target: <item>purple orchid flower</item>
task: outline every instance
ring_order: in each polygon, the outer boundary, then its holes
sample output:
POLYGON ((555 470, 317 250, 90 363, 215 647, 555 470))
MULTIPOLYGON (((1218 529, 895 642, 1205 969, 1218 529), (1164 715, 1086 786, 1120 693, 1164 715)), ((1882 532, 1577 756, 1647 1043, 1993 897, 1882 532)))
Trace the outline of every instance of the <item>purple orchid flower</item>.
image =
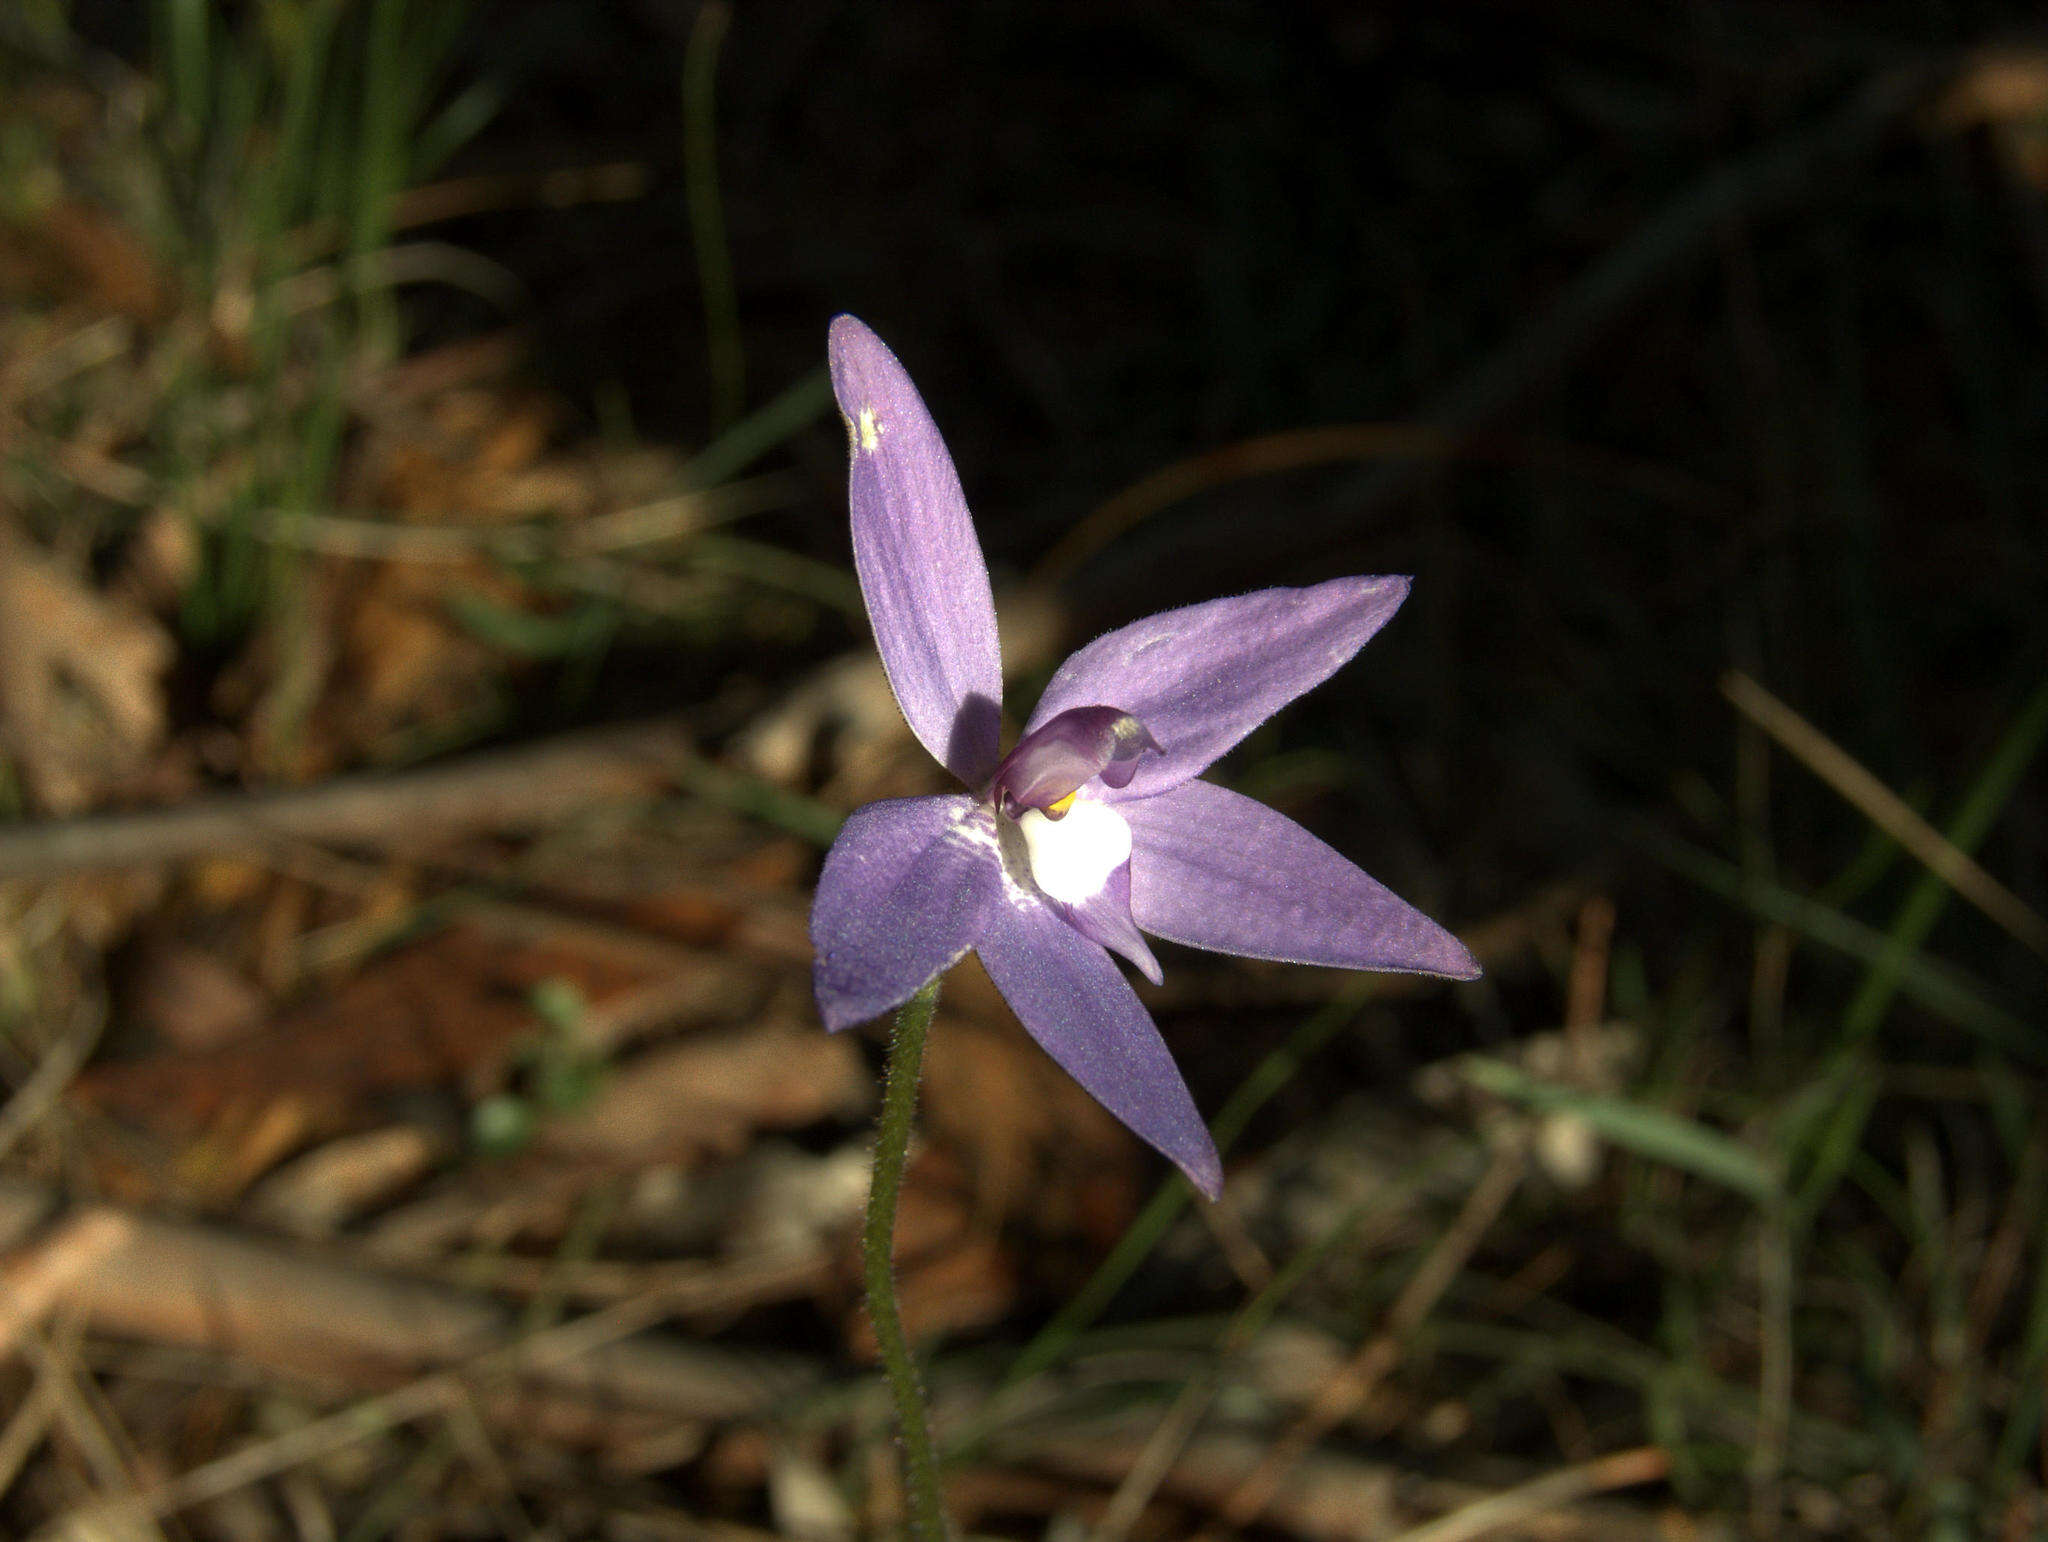
POLYGON ((811 916, 815 994, 827 1028, 837 1031, 895 1008, 972 949, 1034 1039, 1113 1114, 1215 1199, 1223 1182, 1218 1152, 1160 1033, 1108 951, 1120 953, 1156 984, 1162 975, 1143 933, 1228 954, 1329 966, 1474 979, 1481 970, 1459 941, 1290 819, 1197 775, 1286 703, 1331 676, 1387 621, 1408 593, 1407 577, 1343 577, 1302 589, 1274 588, 1167 611, 1105 635, 1072 655, 1056 672, 1014 749, 999 755, 1000 658, 990 580, 953 462, 922 400, 898 360, 864 323, 842 314, 830 326, 830 376, 851 439, 850 504, 855 565, 889 683, 914 735, 972 791, 876 802, 852 813, 826 859, 811 916))

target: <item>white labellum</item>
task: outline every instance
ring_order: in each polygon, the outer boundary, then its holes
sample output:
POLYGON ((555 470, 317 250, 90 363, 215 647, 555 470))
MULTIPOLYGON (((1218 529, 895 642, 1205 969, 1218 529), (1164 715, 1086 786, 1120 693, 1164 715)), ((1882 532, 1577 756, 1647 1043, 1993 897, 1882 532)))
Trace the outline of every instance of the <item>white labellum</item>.
POLYGON ((1132 843, 1130 827, 1114 809, 1103 803, 1078 799, 1061 819, 1055 820, 1036 810, 1027 810, 1016 822, 1024 839, 1031 875, 1041 892, 1064 904, 1080 904, 1100 893, 1112 873, 1131 857, 1132 843))

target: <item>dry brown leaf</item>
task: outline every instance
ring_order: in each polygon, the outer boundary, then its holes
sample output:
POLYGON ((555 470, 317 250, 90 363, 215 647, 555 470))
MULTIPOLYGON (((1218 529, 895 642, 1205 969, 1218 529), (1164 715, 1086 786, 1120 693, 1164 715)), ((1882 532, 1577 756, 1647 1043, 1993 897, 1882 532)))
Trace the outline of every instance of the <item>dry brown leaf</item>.
POLYGON ((56 562, 12 532, 0 531, 0 741, 13 759, 35 804, 45 812, 68 815, 89 807, 140 773, 161 740, 166 722, 161 679, 172 658, 171 640, 153 620, 110 598, 94 593, 56 562))
POLYGON ((455 622, 447 600, 456 590, 513 609, 521 603, 523 591, 510 579, 478 562, 446 567, 381 564, 366 568, 354 563, 347 579, 338 581, 334 611, 341 636, 338 675, 319 716, 340 760, 352 760, 376 751, 390 736, 412 729, 442 729, 460 725, 492 700, 494 682, 508 674, 506 658, 455 622))
POLYGON ((356 1124, 391 1092, 453 1083, 474 1095, 499 1085, 512 1050, 542 1029, 527 996, 542 980, 566 979, 594 1006, 647 979, 647 972, 546 939, 507 946, 502 937, 459 925, 387 956, 330 991, 286 1010, 266 1033, 213 1054, 161 1054, 140 1061, 94 1068, 79 1079, 73 1095, 95 1108, 171 1138, 188 1139, 218 1124, 253 1125, 270 1104, 288 1100, 304 1111, 304 1129, 315 1134, 356 1124))
POLYGON ((589 1106, 570 1116, 548 1122, 541 1144, 547 1154, 633 1166, 736 1153, 757 1130, 799 1127, 829 1117, 860 1112, 869 1102, 872 1087, 853 1042, 793 1022, 698 1036, 642 1056, 613 1075, 589 1106))
POLYGON ((139 1021, 167 1046, 188 1053, 219 1049, 256 1031, 267 1014, 269 1003, 265 993, 222 959, 202 949, 174 940, 153 940, 141 948, 135 976, 126 994, 139 1021))
POLYGON ((167 309, 168 288, 160 272, 137 237, 105 210, 75 199, 59 197, 28 220, 7 222, 0 244, 6 260, 0 263, 0 292, 31 294, 46 301, 82 304, 96 311, 112 312, 145 322, 159 319, 167 309))
POLYGON ((2039 124, 2048 117, 2048 52, 2026 49, 1989 51, 1956 77, 1932 107, 1932 119, 1938 127, 1953 130, 1988 124, 2039 124))
POLYGON ((424 399, 405 413, 376 411, 347 476, 352 502, 389 511, 401 519, 431 524, 490 524, 545 511, 579 512, 594 500, 588 477, 563 464, 542 464, 558 413, 546 397, 499 382, 456 386, 424 399), (536 475, 550 493, 538 501, 527 481, 536 475))
POLYGON ((138 237, 106 211, 77 200, 66 200, 46 211, 41 220, 41 231, 65 267, 80 284, 83 298, 96 308, 107 309, 145 323, 161 318, 167 307, 169 290, 163 275, 138 237))
POLYGON ((184 513, 164 506, 145 513, 127 544, 121 563, 120 587, 151 613, 163 616, 172 615, 198 575, 204 556, 197 527, 184 513))
POLYGON ((230 1102, 203 1137, 177 1154, 173 1167, 178 1192, 206 1204, 228 1203, 317 1134, 325 1114, 317 1100, 301 1091, 280 1096, 230 1102))
POLYGON ((312 1238, 332 1236, 357 1215, 385 1201, 423 1177, 446 1152, 447 1141, 416 1125, 393 1125, 330 1141, 299 1157, 264 1179, 250 1196, 249 1212, 255 1219, 297 1236, 312 1238))

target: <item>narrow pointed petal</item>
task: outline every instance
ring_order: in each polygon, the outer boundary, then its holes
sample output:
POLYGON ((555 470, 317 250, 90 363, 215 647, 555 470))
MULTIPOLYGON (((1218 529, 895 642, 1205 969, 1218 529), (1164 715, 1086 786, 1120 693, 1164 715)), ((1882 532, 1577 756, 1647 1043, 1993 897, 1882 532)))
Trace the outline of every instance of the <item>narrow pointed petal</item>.
POLYGON ((1355 865, 1286 816, 1210 782, 1191 781, 1156 797, 1117 805, 1132 829, 1132 916, 1143 930, 1182 944, 1243 956, 1367 970, 1416 972, 1456 979, 1474 979, 1482 972, 1470 953, 1453 935, 1386 889, 1355 865))
POLYGON ((1086 938, 1126 958, 1155 985, 1163 983, 1163 971, 1132 917, 1130 902, 1130 867, 1127 861, 1115 870, 1098 893, 1080 902, 1068 903, 1048 898, 1048 903, 1086 938))
POLYGON ((852 316, 840 315, 830 325, 829 354, 833 388, 850 437, 849 497, 856 569, 878 648, 893 692, 912 730, 927 750, 971 786, 983 782, 996 764, 1002 680, 996 618, 988 573, 952 459, 928 411, 903 367, 872 330, 852 316))
POLYGON ((865 806, 849 816, 824 863, 811 913, 815 996, 827 1029, 840 1029, 879 1015, 903 1002, 972 947, 1003 888, 993 816, 964 795, 887 800, 865 806))
POLYGON ((1054 675, 1026 728, 1028 733, 1071 708, 1108 701, 1141 721, 1164 751, 1139 760, 1128 786, 1107 796, 1118 802, 1152 797, 1197 775, 1282 706, 1326 679, 1351 658, 1400 606, 1409 589, 1407 577, 1344 577, 1306 588, 1274 588, 1167 611, 1105 635, 1073 654, 1054 675))
POLYGON ((976 949, 995 984, 1039 1045, 1109 1111, 1182 1170, 1199 1191, 1213 1199, 1221 1192, 1221 1160, 1182 1078, 1148 1013, 1108 954, 1035 899, 1014 897, 993 907, 976 949))

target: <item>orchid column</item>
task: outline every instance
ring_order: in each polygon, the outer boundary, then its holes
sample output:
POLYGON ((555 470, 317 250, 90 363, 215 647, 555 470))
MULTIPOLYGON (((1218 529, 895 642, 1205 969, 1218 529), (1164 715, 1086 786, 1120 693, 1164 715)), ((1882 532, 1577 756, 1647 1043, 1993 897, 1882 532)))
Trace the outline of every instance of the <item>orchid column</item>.
MULTIPOLYGON (((1480 970, 1458 940, 1287 817, 1197 776, 1278 709, 1336 672, 1392 615, 1409 591, 1406 577, 1342 577, 1303 589, 1269 589, 1165 612, 1100 637, 1063 663, 1007 756, 1000 751, 1001 670, 990 582, 954 465, 924 404, 898 360, 864 323, 842 315, 830 327, 831 377, 849 437, 852 538, 858 576, 889 683, 914 735, 968 790, 871 804, 852 814, 825 862, 812 912, 815 994, 827 1028, 839 1030, 909 1002, 895 1040, 869 1223, 871 1307, 879 1333, 896 1318, 886 1257, 894 1192, 914 1099, 915 1065, 939 976, 972 948, 1031 1036, 1089 1092, 1213 1200, 1224 1180, 1216 1149, 1162 1038, 1111 953, 1158 982, 1162 974, 1143 934, 1241 956, 1472 979, 1480 970)), ((911 1455, 931 1449, 906 1349, 890 1367, 911 1455)), ((941 1525, 929 1462, 909 1480, 927 1530, 941 1525)))

